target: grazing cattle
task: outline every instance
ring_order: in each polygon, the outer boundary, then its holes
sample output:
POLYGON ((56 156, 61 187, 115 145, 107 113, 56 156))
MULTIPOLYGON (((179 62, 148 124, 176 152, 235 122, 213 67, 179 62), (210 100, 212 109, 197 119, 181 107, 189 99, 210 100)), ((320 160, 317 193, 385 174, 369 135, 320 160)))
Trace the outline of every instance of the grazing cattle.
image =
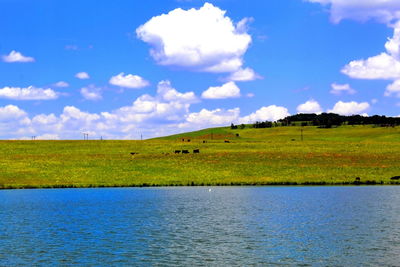
POLYGON ((230 143, 230 141, 228 140, 224 140, 224 143, 230 143))
POLYGON ((239 133, 236 133, 236 137, 239 137, 239 133))
POLYGON ((134 155, 139 154, 136 152, 131 152, 130 154, 133 156, 134 155))
POLYGON ((199 149, 195 149, 194 148, 193 153, 200 153, 200 150, 199 149))
POLYGON ((183 142, 186 140, 183 138, 182 141, 183 142))
POLYGON ((176 154, 178 154, 182 151, 180 150, 175 150, 174 153, 176 154))
POLYGON ((390 178, 392 180, 399 180, 400 178, 400 176, 395 176, 390 178))
POLYGON ((207 143, 207 141, 205 140, 203 140, 203 143, 207 143))
POLYGON ((192 139, 188 139, 187 142, 190 142, 191 140, 192 139))
POLYGON ((190 152, 187 150, 182 150, 182 154, 188 154, 190 152))

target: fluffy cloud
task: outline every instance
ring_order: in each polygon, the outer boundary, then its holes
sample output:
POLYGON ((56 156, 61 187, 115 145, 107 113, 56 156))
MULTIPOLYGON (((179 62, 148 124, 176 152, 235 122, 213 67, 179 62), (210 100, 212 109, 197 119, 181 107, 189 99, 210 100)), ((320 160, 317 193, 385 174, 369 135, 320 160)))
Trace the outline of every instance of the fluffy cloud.
POLYGON ((396 97, 400 97, 400 80, 396 80, 391 84, 387 86, 386 90, 384 95, 387 96, 395 95, 396 97))
POLYGON ((389 23, 394 21, 400 19, 400 2, 397 0, 308 0, 309 2, 318 3, 325 5, 330 5, 331 19, 334 23, 337 23, 344 19, 352 19, 360 21, 365 21, 371 19, 373 19, 383 23, 389 23))
POLYGON ((366 110, 370 108, 370 104, 366 102, 358 103, 354 101, 349 102, 345 102, 339 101, 334 105, 333 109, 329 110, 328 111, 328 112, 343 115, 348 115, 361 114, 365 112, 366 110))
POLYGON ((90 77, 88 73, 86 72, 79 72, 75 74, 75 77, 79 79, 89 79, 90 77))
POLYGON ((167 81, 162 81, 158 83, 157 90, 158 95, 164 100, 169 101, 173 101, 185 103, 194 103, 198 102, 198 100, 194 93, 194 92, 181 93, 172 87, 170 81, 165 80, 167 81))
POLYGON ((172 87, 170 81, 160 81, 157 87, 157 96, 151 96, 146 94, 139 97, 129 106, 122 107, 111 113, 102 113, 107 119, 124 123, 141 123, 145 121, 156 122, 161 125, 168 123, 181 121, 189 111, 190 105, 198 101, 194 93, 192 92, 181 93, 172 87))
POLYGON ((15 87, 5 87, 0 89, 0 98, 4 98, 16 100, 50 100, 58 98, 58 93, 49 88, 45 89, 41 88, 37 88, 33 86, 30 86, 25 88, 15 87))
POLYGON ((400 1, 396 0, 368 0, 364 1, 356 0, 306 0, 314 3, 318 3, 330 6, 331 17, 333 22, 337 23, 344 19, 353 19, 361 21, 372 19, 385 24, 394 29, 393 37, 388 39, 385 45, 386 51, 366 59, 361 59, 352 61, 341 69, 342 72, 352 78, 361 79, 384 79, 393 80, 394 82, 388 86, 384 96, 396 95, 399 96, 398 92, 400 73, 400 1))
POLYGON ((287 108, 279 106, 273 105, 269 105, 271 106, 263 107, 247 116, 240 118, 240 123, 253 123, 257 121, 275 121, 286 117, 290 115, 287 109, 287 108))
POLYGON ((196 71, 213 72, 234 72, 239 70, 243 64, 243 56, 247 50, 251 42, 251 37, 247 32, 247 24, 249 20, 246 18, 240 21, 235 25, 231 19, 225 15, 226 12, 216 7, 209 3, 205 3, 202 8, 185 10, 178 8, 169 12, 170 13, 154 17, 136 29, 137 37, 152 46, 150 53, 156 62, 161 65, 182 67, 188 69, 196 71))
POLYGON ((342 84, 332 83, 331 86, 332 90, 329 92, 336 95, 339 95, 343 93, 354 94, 357 92, 348 84, 342 84))
POLYGON ((93 85, 88 85, 90 86, 81 88, 80 92, 83 97, 87 100, 91 100, 94 101, 102 99, 102 94, 101 89, 96 87, 93 85))
POLYGON ((400 75, 400 22, 394 25, 394 33, 392 38, 389 38, 385 45, 386 51, 376 56, 370 57, 371 58, 352 61, 342 69, 342 72, 350 77, 360 79, 384 79, 393 80, 394 82, 388 86, 385 92, 385 96, 395 95, 400 96, 399 89, 400 82, 398 82, 400 75))
POLYGON ((60 81, 54 84, 55 87, 65 88, 63 87, 69 87, 69 84, 67 82, 63 81, 60 81))
POLYGON ((227 83, 226 83, 221 86, 214 87, 210 87, 205 91, 202 94, 202 98, 209 99, 216 99, 235 98, 240 97, 240 90, 238 86, 233 82, 232 81, 227 83))
POLYGON ((197 128, 215 126, 225 126, 229 124, 238 120, 240 113, 240 108, 236 108, 227 110, 219 109, 211 110, 203 109, 199 112, 195 113, 190 113, 187 117, 185 123, 179 125, 180 128, 197 126, 195 127, 197 128))
POLYGON ((320 105, 317 101, 311 99, 311 100, 308 101, 304 103, 299 105, 297 108, 297 112, 300 113, 314 113, 318 114, 322 112, 322 109, 320 105))
POLYGON ((134 75, 130 74, 124 75, 124 73, 121 73, 117 75, 110 78, 109 83, 120 87, 129 88, 142 88, 148 86, 149 86, 149 82, 137 75, 134 75))
POLYGON ((48 115, 44 114, 37 115, 32 118, 32 123, 36 124, 41 125, 55 124, 57 121, 57 117, 52 113, 48 115))
POLYGON ((42 134, 44 135, 37 136, 36 139, 37 140, 60 140, 60 138, 58 134, 42 134))
POLYGON ((4 107, 0 107, 0 122, 6 121, 9 120, 14 120, 23 117, 27 115, 25 111, 21 110, 19 107, 12 105, 8 105, 4 107))
POLYGON ((3 55, 2 57, 3 61, 9 63, 20 62, 24 63, 29 62, 33 62, 36 60, 32 57, 30 57, 22 55, 23 54, 14 50, 13 50, 7 55, 3 55))
POLYGON ((399 56, 400 42, 400 22, 393 26, 394 28, 394 33, 392 38, 389 38, 385 45, 386 51, 376 56, 371 57, 366 59, 356 60, 352 61, 342 69, 342 72, 350 77, 360 79, 398 79, 400 76, 400 60, 399 56))
POLYGON ((249 68, 242 69, 242 68, 238 70, 230 75, 227 79, 227 80, 234 81, 252 81, 258 79, 259 79, 263 78, 256 73, 255 73, 253 69, 249 68))
POLYGON ((356 60, 352 61, 341 70, 343 73, 352 78, 361 79, 394 79, 400 77, 400 62, 395 58, 393 56, 386 53, 381 53, 380 55, 374 56, 367 59, 356 60))
MULTIPOLYGON (((82 132, 88 132, 91 138, 124 138, 134 138, 138 139, 140 132, 144 134, 146 138, 156 136, 176 133, 179 124, 185 122, 189 111, 190 104, 184 102, 188 100, 188 93, 175 92, 178 96, 169 101, 164 100, 169 97, 169 91, 176 90, 170 87, 170 90, 163 90, 162 94, 154 96, 147 95, 143 95, 137 99, 131 104, 109 112, 93 113, 85 112, 74 106, 66 106, 60 115, 50 114, 39 114, 30 119, 26 112, 16 106, 10 105, 4 107, 0 107, 0 132, 2 138, 27 139, 34 135, 46 139, 71 139, 82 138, 82 132)), ((193 129, 198 126, 195 119, 193 122, 188 122, 186 129, 193 129)))
POLYGON ((170 81, 160 81, 155 95, 144 94, 135 99, 131 104, 109 111, 94 113, 82 110, 74 106, 65 106, 60 114, 38 114, 30 116, 23 110, 13 105, 0 107, 0 138, 27 139, 34 135, 38 139, 82 139, 82 132, 89 133, 89 139, 97 139, 101 137, 105 139, 139 139, 141 134, 146 138, 194 130, 207 127, 226 126, 232 123, 244 123, 259 120, 276 120, 289 115, 286 108, 274 106, 264 107, 247 116, 241 117, 239 108, 225 109, 218 108, 211 110, 203 109, 197 112, 189 112, 192 104, 199 101, 193 92, 181 92, 172 87, 170 81))

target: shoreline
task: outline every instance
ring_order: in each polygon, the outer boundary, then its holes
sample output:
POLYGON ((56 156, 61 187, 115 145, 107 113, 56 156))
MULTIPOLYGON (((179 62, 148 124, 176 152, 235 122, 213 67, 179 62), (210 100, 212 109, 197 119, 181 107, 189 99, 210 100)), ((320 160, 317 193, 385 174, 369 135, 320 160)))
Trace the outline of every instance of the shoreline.
POLYGON ((196 184, 192 183, 186 184, 149 184, 145 183, 141 184, 134 184, 120 185, 116 184, 104 185, 103 184, 97 185, 90 184, 88 185, 47 185, 35 186, 29 185, 7 186, 0 186, 0 190, 8 190, 31 189, 69 189, 74 188, 78 189, 89 188, 142 188, 165 187, 205 187, 209 186, 216 187, 248 187, 271 186, 271 187, 278 186, 294 186, 292 187, 301 186, 311 186, 309 187, 318 186, 393 186, 400 185, 400 181, 393 182, 389 183, 385 183, 382 181, 369 181, 361 182, 357 181, 355 182, 327 183, 328 182, 306 182, 300 183, 294 182, 290 182, 252 183, 234 183, 236 182, 228 183, 217 183, 213 184, 209 183, 202 183, 196 184))

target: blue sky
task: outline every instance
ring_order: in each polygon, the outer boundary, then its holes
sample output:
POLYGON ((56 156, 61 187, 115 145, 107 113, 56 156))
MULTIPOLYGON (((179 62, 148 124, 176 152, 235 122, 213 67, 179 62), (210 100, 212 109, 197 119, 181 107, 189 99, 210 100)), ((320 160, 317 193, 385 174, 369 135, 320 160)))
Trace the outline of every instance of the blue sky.
POLYGON ((56 1, 0 0, 0 56, 0 139, 30 139, 32 135, 40 139, 82 139, 82 132, 88 132, 91 139, 138 139, 142 133, 145 138, 210 127, 277 119, 300 112, 334 112, 345 115, 360 114, 398 116, 400 111, 400 2, 393 0, 371 0, 366 3, 358 0, 261 0, 241 1, 237 0, 193 1, 186 0, 152 1, 152 5, 137 1, 56 1))

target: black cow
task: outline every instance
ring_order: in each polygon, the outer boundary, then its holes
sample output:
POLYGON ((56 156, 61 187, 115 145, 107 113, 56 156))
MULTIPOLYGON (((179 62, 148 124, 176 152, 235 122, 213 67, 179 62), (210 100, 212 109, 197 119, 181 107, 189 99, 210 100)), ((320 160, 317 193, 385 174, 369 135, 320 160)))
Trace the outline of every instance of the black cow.
POLYGON ((134 152, 129 153, 133 156, 134 155, 138 154, 140 153, 134 152))
POLYGON ((224 140, 224 143, 230 143, 230 141, 228 140, 224 140))
POLYGON ((176 154, 178 154, 182 151, 180 150, 175 150, 174 153, 176 154))
POLYGON ((188 154, 190 152, 187 150, 182 150, 182 154, 188 154))
POLYGON ((203 139, 203 143, 206 143, 208 141, 204 140, 203 139))
POLYGON ((390 178, 392 180, 399 180, 400 178, 400 176, 395 176, 390 178))
POLYGON ((194 148, 193 153, 200 153, 200 149, 195 149, 194 148))

